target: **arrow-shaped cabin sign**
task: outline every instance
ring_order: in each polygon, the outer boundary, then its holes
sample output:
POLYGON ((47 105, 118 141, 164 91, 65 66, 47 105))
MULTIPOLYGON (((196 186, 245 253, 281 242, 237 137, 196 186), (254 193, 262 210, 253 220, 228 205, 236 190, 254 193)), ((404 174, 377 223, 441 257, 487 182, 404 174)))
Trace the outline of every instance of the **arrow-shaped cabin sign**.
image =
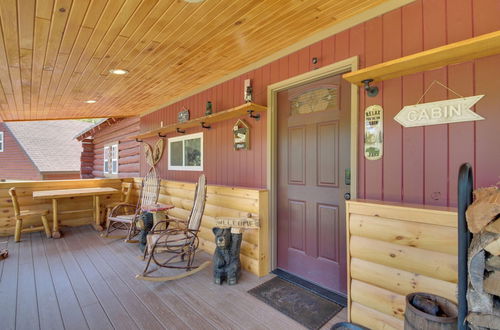
POLYGON ((477 95, 469 97, 446 100, 420 104, 406 106, 393 118, 404 127, 412 127, 423 126, 461 122, 481 120, 486 119, 469 109, 485 95, 477 95))

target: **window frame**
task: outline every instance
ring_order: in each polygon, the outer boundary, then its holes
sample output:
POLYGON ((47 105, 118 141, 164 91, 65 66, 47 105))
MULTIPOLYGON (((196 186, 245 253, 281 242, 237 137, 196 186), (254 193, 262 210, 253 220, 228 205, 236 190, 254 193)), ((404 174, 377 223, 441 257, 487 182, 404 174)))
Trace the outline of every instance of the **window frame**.
POLYGON ((203 132, 196 133, 174 137, 168 139, 168 170, 177 171, 203 171, 204 155, 204 141, 203 132), (185 145, 184 141, 189 140, 195 139, 200 137, 200 141, 201 165, 199 166, 185 166, 185 145), (182 156, 183 166, 171 165, 171 158, 172 160, 171 154, 172 150, 171 145, 174 142, 178 142, 183 141, 182 148, 182 156))
POLYGON ((104 174, 108 174, 110 173, 109 168, 109 163, 110 157, 109 159, 110 151, 110 146, 106 145, 103 150, 103 172, 104 174))
POLYGON ((118 161, 119 157, 119 154, 118 143, 111 145, 111 150, 110 165, 111 174, 118 174, 119 170, 118 169, 119 165, 118 161), (116 167, 114 167, 114 163, 116 163, 116 167))
POLYGON ((5 144, 4 133, 3 131, 0 131, 0 152, 4 152, 5 148, 5 144))
POLYGON ((115 141, 110 143, 105 144, 103 148, 103 177, 117 177, 119 170, 119 141, 115 141), (113 170, 113 163, 117 164, 116 165, 116 171, 113 170), (115 150, 117 153, 113 154, 115 150), (107 166, 107 172, 106 169, 106 164, 107 166), (107 157, 105 156, 107 152, 107 157))

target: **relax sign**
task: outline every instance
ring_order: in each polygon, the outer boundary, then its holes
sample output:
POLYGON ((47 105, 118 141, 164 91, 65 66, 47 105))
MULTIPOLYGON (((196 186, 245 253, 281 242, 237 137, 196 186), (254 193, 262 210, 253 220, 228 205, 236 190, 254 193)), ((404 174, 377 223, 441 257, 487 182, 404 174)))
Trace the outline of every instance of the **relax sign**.
POLYGON ((485 95, 476 95, 476 96, 419 104, 406 106, 393 118, 404 127, 410 127, 423 126, 461 122, 481 120, 485 119, 471 110, 469 109, 485 95))

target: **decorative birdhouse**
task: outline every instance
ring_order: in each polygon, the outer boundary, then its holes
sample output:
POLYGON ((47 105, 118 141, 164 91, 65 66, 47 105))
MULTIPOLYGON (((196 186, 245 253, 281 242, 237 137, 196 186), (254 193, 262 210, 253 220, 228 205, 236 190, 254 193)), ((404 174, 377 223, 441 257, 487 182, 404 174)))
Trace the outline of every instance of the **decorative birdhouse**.
POLYGON ((234 147, 235 150, 246 149, 250 149, 250 127, 244 120, 240 119, 235 123, 233 127, 234 147))

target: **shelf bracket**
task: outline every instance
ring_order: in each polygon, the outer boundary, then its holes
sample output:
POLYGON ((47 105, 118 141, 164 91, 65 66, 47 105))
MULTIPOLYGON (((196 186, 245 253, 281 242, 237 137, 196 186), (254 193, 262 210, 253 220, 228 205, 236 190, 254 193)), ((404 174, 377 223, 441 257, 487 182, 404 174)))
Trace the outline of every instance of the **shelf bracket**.
POLYGON ((256 120, 259 120, 260 118, 260 114, 254 115, 253 112, 254 114, 254 110, 247 110, 247 114, 248 113, 250 118, 252 118, 256 120))
POLYGON ((377 96, 379 91, 378 87, 374 86, 370 86, 370 83, 374 80, 372 79, 366 79, 361 82, 364 84, 364 88, 366 92, 369 97, 373 97, 377 96))
POLYGON ((176 128, 176 132, 179 133, 184 134, 186 131, 179 128, 176 128))
POLYGON ((211 125, 205 125, 205 122, 201 122, 201 127, 205 129, 210 129, 211 127, 211 125))
POLYGON ((135 138, 135 141, 139 143, 143 142, 143 140, 141 139, 135 138))
POLYGON ((168 136, 167 135, 163 135, 160 133, 158 133, 158 135, 160 138, 164 138, 168 136))

